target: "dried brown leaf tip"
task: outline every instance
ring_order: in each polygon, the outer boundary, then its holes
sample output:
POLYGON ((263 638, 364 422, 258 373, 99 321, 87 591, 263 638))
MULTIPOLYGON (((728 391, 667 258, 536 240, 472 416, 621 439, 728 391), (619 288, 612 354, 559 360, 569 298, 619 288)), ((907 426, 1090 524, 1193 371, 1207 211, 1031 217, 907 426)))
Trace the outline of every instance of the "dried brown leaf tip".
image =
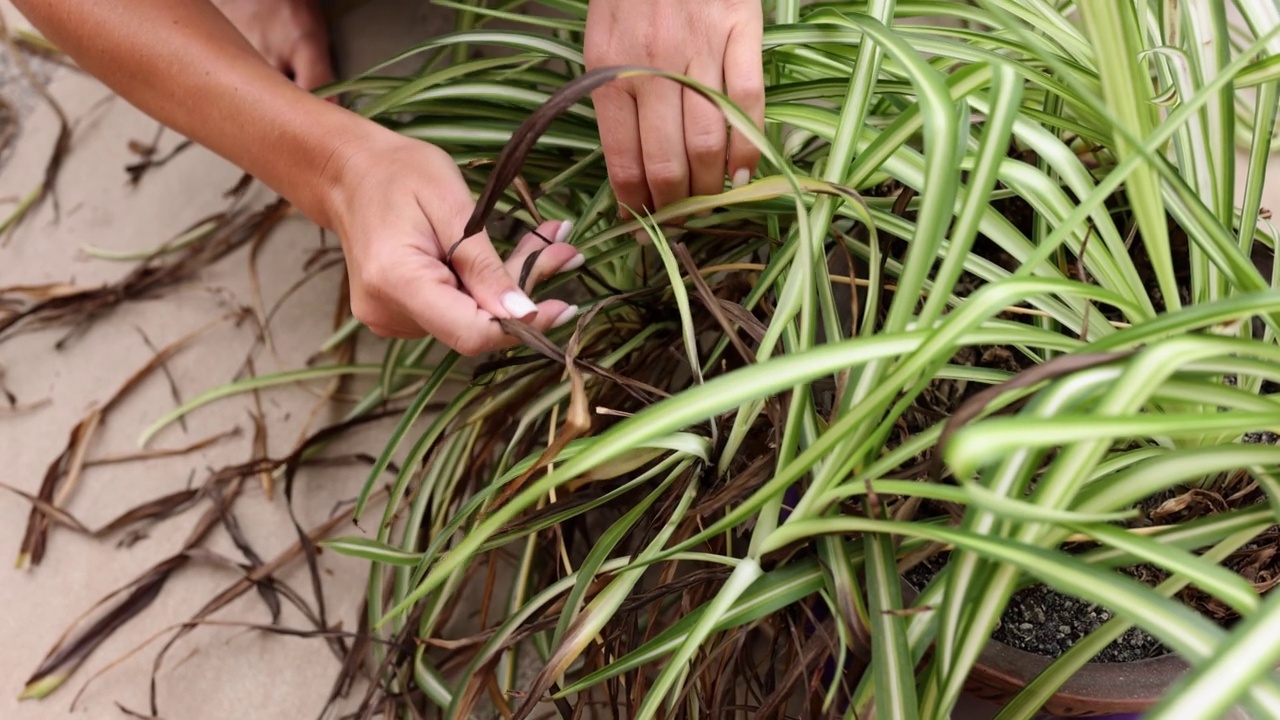
POLYGON ((291 206, 282 199, 255 211, 236 210, 216 217, 217 228, 201 240, 169 253, 157 254, 140 262, 120 281, 93 288, 80 288, 64 284, 0 288, 0 343, 22 330, 56 326, 70 326, 73 332, 124 303, 154 297, 158 292, 195 277, 199 271, 259 237, 271 232, 288 213, 291 206))
MULTIPOLYGON (((44 698, 61 687, 102 643, 153 604, 175 572, 194 561, 209 562, 239 570, 241 577, 207 602, 193 617, 171 631, 176 631, 153 661, 153 672, 159 670, 167 649, 193 629, 211 622, 211 616, 253 589, 261 596, 275 623, 284 600, 295 606, 314 629, 304 630, 270 626, 272 632, 325 639, 332 645, 337 658, 353 668, 359 668, 344 640, 353 635, 331 628, 322 615, 299 593, 275 575, 300 557, 308 557, 308 548, 350 521, 354 507, 337 511, 328 519, 308 529, 299 528, 299 541, 269 560, 265 560, 251 547, 232 510, 247 480, 263 469, 289 468, 286 478, 304 465, 329 463, 337 459, 303 457, 329 440, 355 426, 385 417, 388 413, 378 413, 371 416, 326 427, 307 437, 286 458, 257 460, 212 472, 202 486, 175 492, 130 509, 98 530, 90 530, 68 513, 32 495, 6 488, 28 499, 51 522, 97 537, 104 537, 148 521, 155 523, 207 499, 209 503, 189 534, 180 552, 154 565, 132 581, 104 597, 64 632, 29 678, 21 695, 23 699, 44 698), (222 527, 245 560, 239 561, 218 554, 203 546, 214 529, 222 527)), ((108 665, 88 682, 140 650, 141 646, 108 665)), ((158 717, 153 676, 150 717, 158 717)), ((372 495, 375 501, 385 497, 385 488, 372 495)), ((312 564, 312 582, 318 582, 319 575, 312 564)), ((355 458, 364 464, 371 464, 372 458, 355 458)))
POLYGON ((556 119, 596 89, 609 82, 633 74, 652 72, 648 69, 637 66, 600 67, 585 73, 557 89, 541 107, 531 113, 517 129, 499 155, 487 182, 480 194, 474 211, 463 231, 463 236, 450 247, 446 255, 446 262, 450 261, 454 253, 463 242, 483 231, 501 196, 515 180, 538 139, 547 131, 556 119))
MULTIPOLYGON (((64 505, 78 484, 84 470, 91 463, 88 454, 101 423, 111 410, 153 373, 165 367, 165 363, 193 340, 209 330, 236 317, 228 315, 193 331, 155 352, 151 359, 124 381, 114 394, 101 406, 93 409, 73 428, 63 450, 48 466, 32 507, 16 563, 18 567, 38 565, 43 559, 53 518, 48 511, 64 505)), ((193 450, 205 446, 198 442, 193 450)))

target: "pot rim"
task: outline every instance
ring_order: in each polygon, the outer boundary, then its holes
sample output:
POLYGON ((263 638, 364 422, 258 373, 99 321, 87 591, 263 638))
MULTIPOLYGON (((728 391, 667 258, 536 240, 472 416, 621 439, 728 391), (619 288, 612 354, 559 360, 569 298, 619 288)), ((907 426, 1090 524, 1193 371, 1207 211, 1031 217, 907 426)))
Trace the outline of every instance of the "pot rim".
MULTIPOLYGON (((1042 710, 1058 716, 1075 717, 1143 712, 1161 700, 1171 686, 1189 670, 1189 665, 1177 655, 1172 653, 1152 658, 1127 662, 1108 663, 1088 662, 1054 692, 1042 710)), ((994 701, 1009 700, 1057 659, 1016 648, 998 640, 989 639, 969 675, 966 689, 973 695, 994 701)), ((904 602, 913 603, 919 592, 904 578, 900 578, 904 602)))
MULTIPOLYGON (((1045 709, 1054 714, 1067 717, 1094 714, 1136 713, 1149 709, 1166 695, 1170 687, 1189 669, 1189 665, 1175 653, 1136 661, 1111 663, 1088 662, 1054 692, 1045 709)), ((1021 690, 1057 659, 1019 649, 994 639, 988 642, 970 674, 970 684, 981 695, 984 688, 1008 699, 1021 690)))

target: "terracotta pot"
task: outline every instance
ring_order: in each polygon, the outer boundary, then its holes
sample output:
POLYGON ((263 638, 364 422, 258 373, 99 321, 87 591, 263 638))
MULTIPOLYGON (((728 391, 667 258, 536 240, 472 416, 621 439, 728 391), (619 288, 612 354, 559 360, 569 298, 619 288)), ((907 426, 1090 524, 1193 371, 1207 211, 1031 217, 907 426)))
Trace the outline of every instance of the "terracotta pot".
MULTIPOLYGON (((1171 685, 1189 669, 1188 665, 1174 654, 1145 660, 1123 663, 1088 663, 1059 688, 1042 709, 1043 713, 1058 717, 1100 717, 1144 712, 1164 697, 1171 685)), ((965 691, 974 696, 1000 705, 1008 702, 1053 662, 1053 658, 1021 650, 992 639, 988 643, 970 673, 965 691)), ((903 600, 909 604, 917 597, 916 589, 902 579, 903 600)))
MULTIPOLYGON (((1061 717, 1092 717, 1145 711, 1165 696, 1170 686, 1188 670, 1188 665, 1174 654, 1145 660, 1123 663, 1089 663, 1083 667, 1057 691, 1043 709, 1046 713, 1061 717)), ((1052 663, 1053 659, 1011 647, 993 639, 988 644, 970 674, 966 690, 974 695, 997 703, 1006 702, 1052 663)))

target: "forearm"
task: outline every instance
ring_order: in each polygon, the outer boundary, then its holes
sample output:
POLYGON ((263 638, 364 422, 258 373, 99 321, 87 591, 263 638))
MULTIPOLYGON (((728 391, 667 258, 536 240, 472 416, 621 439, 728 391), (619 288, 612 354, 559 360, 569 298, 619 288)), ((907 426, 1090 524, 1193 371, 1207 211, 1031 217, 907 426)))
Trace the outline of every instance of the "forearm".
POLYGON ((15 0, 15 5, 57 46, 125 99, 154 118, 235 163, 287 198, 317 223, 331 227, 329 200, 338 170, 354 146, 368 141, 370 131, 379 132, 372 123, 303 91, 270 66, 208 0, 15 0))

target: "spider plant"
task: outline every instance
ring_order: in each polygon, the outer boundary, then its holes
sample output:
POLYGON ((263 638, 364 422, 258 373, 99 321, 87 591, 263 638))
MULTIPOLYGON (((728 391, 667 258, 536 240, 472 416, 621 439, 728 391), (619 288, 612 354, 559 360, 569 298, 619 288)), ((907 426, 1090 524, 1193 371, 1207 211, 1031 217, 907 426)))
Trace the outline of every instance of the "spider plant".
MULTIPOLYGON (((479 194, 491 179, 495 159, 537 107, 564 104, 519 163, 521 179, 496 196, 497 211, 519 222, 572 218, 588 269, 540 289, 574 296, 587 309, 576 324, 544 336, 512 324, 525 346, 475 366, 437 352, 433 339, 390 344, 366 410, 393 393, 418 392, 369 477, 366 495, 401 457, 382 516, 360 507, 365 534, 332 540, 332 548, 371 560, 368 627, 391 644, 375 644, 379 698, 450 717, 467 717, 483 703, 521 719, 541 705, 635 717, 804 714, 904 719, 949 717, 1014 591, 1031 582, 1110 608, 1115 618, 1075 645, 1006 705, 1000 718, 1032 718, 1062 683, 1130 625, 1141 626, 1192 667, 1151 716, 1215 719, 1237 704, 1280 717, 1280 688, 1269 672, 1279 658, 1280 597, 1269 597, 1219 563, 1278 522, 1280 446, 1242 443, 1246 433, 1280 428, 1276 234, 1260 208, 1280 89, 1280 11, 1272 0, 972 0, 773 1, 766 25, 767 129, 751 134, 765 158, 753 183, 628 222, 617 221, 588 98, 563 90, 584 74, 581 46, 586 0, 455 1, 461 29, 408 51, 421 68, 407 79, 370 71, 329 88, 367 116, 451 151, 479 194), (1184 522, 1133 530, 1146 501, 1229 478, 1250 483, 1249 502, 1184 522), (1232 609, 1240 620, 1227 629, 1173 598, 1188 583, 1232 609), (929 583, 904 599, 902 571, 942 549, 950 556, 929 583), (424 413, 461 369, 473 379, 438 414, 424 413), (1160 568, 1167 580, 1153 588, 1114 570, 1141 563, 1160 568)), ((732 103, 706 89, 738 128, 750 125, 732 103)))

